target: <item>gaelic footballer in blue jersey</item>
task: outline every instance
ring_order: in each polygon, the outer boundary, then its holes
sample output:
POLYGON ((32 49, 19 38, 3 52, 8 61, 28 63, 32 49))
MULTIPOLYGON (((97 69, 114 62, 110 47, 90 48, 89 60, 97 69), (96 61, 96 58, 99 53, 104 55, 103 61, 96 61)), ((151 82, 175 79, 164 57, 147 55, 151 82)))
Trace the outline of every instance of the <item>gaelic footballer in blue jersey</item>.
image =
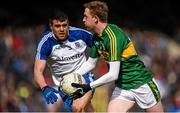
MULTIPOLYGON (((43 75, 45 68, 46 64, 48 65, 51 71, 53 80, 55 84, 55 85, 59 86, 60 82, 62 76, 73 72, 81 67, 81 66, 86 60, 85 51, 87 47, 87 46, 91 46, 92 38, 92 34, 89 32, 80 28, 73 27, 69 26, 68 16, 61 12, 55 12, 55 14, 50 18, 49 23, 50 29, 44 33, 43 33, 38 42, 34 68, 34 74, 35 80, 39 86, 42 90, 44 96, 48 104, 50 103, 54 104, 57 100, 63 100, 67 108, 68 108, 67 111, 74 111, 81 112, 86 111, 93 112, 93 107, 92 107, 90 99, 92 98, 92 91, 91 91, 82 97, 77 99, 72 100, 72 99, 59 90, 59 91, 51 87, 47 84, 43 75), (58 99, 58 94, 60 94, 60 98, 58 99)), ((84 75, 86 82, 90 82, 93 81, 92 76, 91 74, 87 73, 88 74, 84 75)))

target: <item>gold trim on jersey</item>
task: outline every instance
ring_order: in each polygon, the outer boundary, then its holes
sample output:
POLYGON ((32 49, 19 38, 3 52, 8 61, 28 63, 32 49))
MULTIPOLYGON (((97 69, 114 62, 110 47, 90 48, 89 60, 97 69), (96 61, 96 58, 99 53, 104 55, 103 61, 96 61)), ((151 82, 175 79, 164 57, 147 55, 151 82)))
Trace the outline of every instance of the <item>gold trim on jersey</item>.
POLYGON ((117 60, 117 51, 116 46, 117 48, 116 40, 116 36, 113 31, 112 31, 110 27, 107 27, 107 29, 105 29, 105 31, 108 35, 108 37, 110 40, 110 46, 111 56, 111 60, 117 60))
POLYGON ((128 58, 129 57, 137 54, 134 46, 132 42, 130 42, 127 47, 128 48, 124 49, 121 55, 121 58, 128 58))

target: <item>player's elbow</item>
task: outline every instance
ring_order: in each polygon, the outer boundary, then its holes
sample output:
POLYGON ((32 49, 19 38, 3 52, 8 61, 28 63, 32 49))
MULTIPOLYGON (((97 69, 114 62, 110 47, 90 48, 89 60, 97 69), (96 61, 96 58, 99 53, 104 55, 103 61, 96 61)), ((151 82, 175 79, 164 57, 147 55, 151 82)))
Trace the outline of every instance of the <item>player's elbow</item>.
POLYGON ((119 79, 118 78, 118 75, 114 75, 113 78, 115 80, 119 79))
POLYGON ((112 82, 113 81, 118 79, 118 73, 113 73, 109 74, 111 75, 112 82))
POLYGON ((118 61, 114 61, 116 62, 110 62, 109 65, 110 63, 110 68, 109 72, 112 78, 110 79, 115 80, 117 80, 119 75, 120 66, 120 62, 118 61))
POLYGON ((92 70, 93 69, 94 69, 96 65, 97 59, 98 58, 90 58, 90 56, 87 62, 92 70))
POLYGON ((89 65, 91 69, 91 70, 95 68, 95 65, 91 63, 89 65))

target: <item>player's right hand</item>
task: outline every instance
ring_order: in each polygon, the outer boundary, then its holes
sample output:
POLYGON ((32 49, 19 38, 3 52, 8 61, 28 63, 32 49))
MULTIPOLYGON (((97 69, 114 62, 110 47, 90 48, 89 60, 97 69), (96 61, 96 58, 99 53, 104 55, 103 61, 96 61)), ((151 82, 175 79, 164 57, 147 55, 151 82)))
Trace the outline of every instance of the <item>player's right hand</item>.
POLYGON ((74 100, 75 99, 79 98, 83 96, 81 89, 79 89, 75 91, 71 96, 74 100))
POLYGON ((52 104, 57 101, 58 97, 56 95, 57 92, 59 95, 59 91, 55 90, 55 89, 48 86, 46 86, 42 88, 42 92, 45 99, 48 105, 50 102, 52 104))
POLYGON ((90 84, 83 84, 74 83, 70 84, 74 87, 75 87, 80 90, 83 94, 87 93, 89 90, 93 90, 92 89, 90 86, 90 84))

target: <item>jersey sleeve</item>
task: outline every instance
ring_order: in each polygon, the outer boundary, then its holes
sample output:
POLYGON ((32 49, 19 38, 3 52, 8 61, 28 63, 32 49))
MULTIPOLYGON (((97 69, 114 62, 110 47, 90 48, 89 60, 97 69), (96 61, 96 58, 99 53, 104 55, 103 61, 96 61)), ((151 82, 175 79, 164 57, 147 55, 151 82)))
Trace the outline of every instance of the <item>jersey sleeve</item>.
POLYGON ((84 30, 81 32, 82 34, 83 39, 89 48, 90 47, 92 46, 92 36, 93 38, 92 33, 89 32, 85 30, 84 30))
POLYGON ((50 48, 47 43, 47 42, 42 43, 44 42, 40 42, 37 47, 36 54, 36 59, 43 60, 47 60, 50 54, 50 48))

